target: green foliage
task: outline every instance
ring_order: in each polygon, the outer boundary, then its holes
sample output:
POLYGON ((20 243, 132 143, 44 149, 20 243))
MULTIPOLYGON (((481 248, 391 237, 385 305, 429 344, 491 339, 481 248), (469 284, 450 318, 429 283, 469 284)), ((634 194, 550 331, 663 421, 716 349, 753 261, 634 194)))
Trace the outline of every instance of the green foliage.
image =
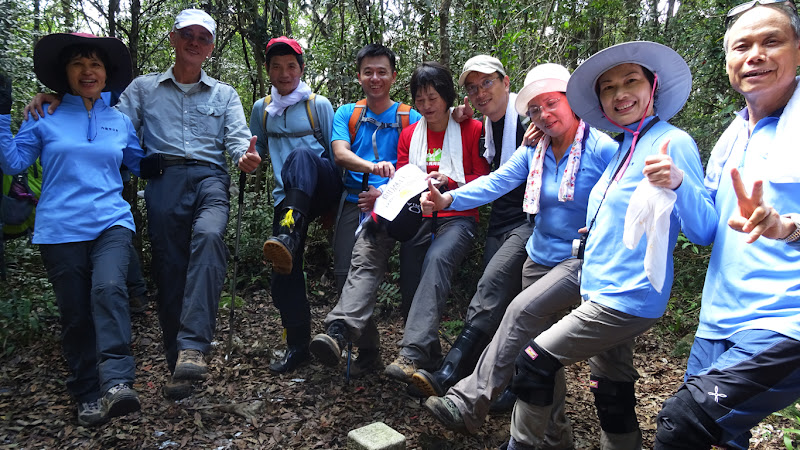
POLYGON ((800 441, 800 404, 795 403, 778 412, 773 413, 774 416, 785 418, 790 420, 795 426, 795 428, 783 428, 783 441, 786 449, 791 450, 795 450, 799 448, 798 441, 800 441))
POLYGON ((48 321, 58 317, 58 309, 52 288, 45 274, 37 246, 33 246, 25 239, 20 238, 6 243, 7 281, 0 281, 0 291, 4 292, 0 305, 0 355, 10 355, 17 347, 24 346, 33 340, 39 339, 48 321))
MULTIPOLYGON (((703 285, 710 255, 711 247, 702 247, 692 243, 681 233, 673 253, 674 265, 674 280, 669 304, 666 312, 659 325, 662 331, 669 333, 678 339, 688 334, 693 334, 698 321, 703 285)), ((676 351, 681 354, 686 350, 683 346, 676 346, 676 351)))

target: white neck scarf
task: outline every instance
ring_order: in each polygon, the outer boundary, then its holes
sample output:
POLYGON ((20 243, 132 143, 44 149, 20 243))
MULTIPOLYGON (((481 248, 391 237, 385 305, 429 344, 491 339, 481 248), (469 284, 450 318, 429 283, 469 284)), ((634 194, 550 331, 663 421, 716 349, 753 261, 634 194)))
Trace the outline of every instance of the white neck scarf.
MULTIPOLYGON (((550 144, 550 136, 545 135, 538 143, 535 151, 531 169, 527 179, 525 193, 523 201, 523 211, 529 214, 537 214, 539 210, 539 202, 541 190, 543 165, 546 151, 550 144)), ((567 162, 559 189, 558 200, 562 202, 574 200, 574 190, 577 172, 580 166, 580 160, 584 143, 583 140, 585 128, 585 123, 581 120, 579 124, 569 153, 567 162)))
MULTIPOLYGON (((517 148, 516 143, 518 115, 514 106, 517 94, 510 93, 505 115, 504 125, 501 146, 502 151, 500 165, 505 164, 517 148)), ((491 165, 495 155, 495 146, 492 123, 487 116, 484 120, 485 138, 485 150, 483 156, 491 165)))
MULTIPOLYGON (((453 120, 451 107, 448 112, 448 122, 443 141, 442 154, 438 171, 457 182, 459 186, 465 184, 465 178, 463 164, 463 149, 460 125, 453 120)), ((412 135, 409 152, 409 163, 418 166, 423 172, 427 173, 427 155, 428 151, 427 128, 427 122, 423 115, 417 123, 412 135)))
POLYGON ((271 101, 266 109, 267 113, 271 116, 281 116, 287 108, 301 101, 308 99, 311 93, 311 89, 301 80, 298 87, 289 94, 284 96, 280 95, 274 85, 271 89, 271 101))

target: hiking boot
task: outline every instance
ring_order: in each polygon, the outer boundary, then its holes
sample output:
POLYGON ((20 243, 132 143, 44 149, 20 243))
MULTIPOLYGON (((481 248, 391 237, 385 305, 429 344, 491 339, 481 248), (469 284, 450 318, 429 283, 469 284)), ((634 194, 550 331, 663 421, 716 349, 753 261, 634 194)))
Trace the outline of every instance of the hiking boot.
POLYGON ((194 386, 192 382, 188 380, 175 380, 173 376, 162 388, 162 394, 166 399, 175 401, 184 399, 193 394, 194 386))
POLYGON ((426 409, 444 426, 448 429, 465 434, 469 434, 462 416, 460 412, 452 400, 445 396, 443 397, 429 397, 425 402, 426 409))
POLYGON ((413 374, 412 381, 419 389, 431 396, 442 396, 446 394, 447 390, 467 375, 471 373, 484 349, 489 342, 491 337, 476 326, 467 323, 445 357, 441 366, 435 371, 430 372, 421 370, 413 374))
POLYGON ((178 380, 204 380, 207 376, 208 369, 204 357, 203 353, 198 350, 192 349, 180 350, 173 375, 173 379, 178 380))
POLYGON ((406 385, 406 394, 407 394, 411 397, 416 398, 422 400, 422 399, 426 399, 428 396, 414 385, 414 384, 411 383, 406 385))
POLYGON ((284 356, 281 360, 271 364, 267 368, 274 373, 286 373, 291 372, 301 366, 310 362, 311 356, 308 345, 301 345, 297 346, 293 345, 289 345, 284 356))
POLYGON ((342 352, 346 347, 348 334, 347 329, 342 321, 337 320, 330 324, 325 334, 318 334, 312 340, 309 346, 310 352, 322 363, 329 366, 336 366, 341 359, 342 352))
POLYGON ((379 350, 377 349, 359 349, 358 356, 351 364, 350 373, 351 378, 358 378, 373 372, 379 371, 384 369, 379 350))
POLYGON ((385 368, 384 374, 389 377, 402 382, 410 383, 412 375, 417 371, 416 363, 406 356, 399 355, 395 361, 385 368))
POLYGON ((308 227, 307 213, 310 208, 310 197, 300 189, 292 188, 286 190, 286 197, 281 204, 282 208, 278 214, 282 215, 277 235, 271 237, 264 243, 263 250, 264 259, 272 263, 273 269, 276 273, 287 275, 291 273, 296 259, 302 255, 302 248, 308 227))
POLYGON ((423 369, 419 369, 411 376, 411 383, 422 393, 427 397, 434 396, 443 396, 447 392, 441 392, 441 388, 435 379, 434 375, 423 369))
POLYGON ((93 400, 95 401, 81 402, 78 403, 78 407, 77 416, 79 425, 89 427, 99 425, 106 422, 108 418, 100 404, 100 400, 93 400))
POLYGON ((494 399, 490 405, 489 412, 492 413, 500 413, 509 412, 512 410, 517 399, 517 396, 511 391, 510 386, 504 389, 498 397, 494 399))
POLYGON ((138 314, 142 314, 148 309, 149 305, 149 298, 146 294, 144 295, 135 295, 129 297, 129 309, 131 313, 138 314))
POLYGON ((120 383, 110 388, 102 398, 101 402, 102 408, 108 418, 122 416, 134 412, 139 411, 141 407, 138 395, 134 389, 129 385, 125 383, 120 383))

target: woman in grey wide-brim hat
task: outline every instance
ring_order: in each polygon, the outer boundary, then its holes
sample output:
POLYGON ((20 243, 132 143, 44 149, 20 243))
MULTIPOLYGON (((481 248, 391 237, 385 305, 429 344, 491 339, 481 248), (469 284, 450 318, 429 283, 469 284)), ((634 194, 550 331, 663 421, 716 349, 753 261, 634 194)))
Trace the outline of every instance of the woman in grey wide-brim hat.
POLYGON ((586 222, 587 233, 581 281, 582 304, 570 314, 524 346, 517 359, 513 387, 519 397, 512 416, 510 449, 539 448, 543 442, 546 420, 552 407, 553 383, 556 371, 566 365, 588 359, 591 370, 590 388, 594 394, 601 426, 601 448, 641 449, 642 438, 635 412, 634 382, 639 376, 633 364, 633 339, 651 327, 664 312, 672 284, 672 250, 681 227, 692 241, 705 245, 711 241, 713 231, 704 226, 715 211, 704 185, 699 154, 692 137, 665 121, 679 111, 687 99, 691 85, 691 75, 684 60, 670 48, 651 42, 630 42, 608 48, 594 55, 575 70, 568 84, 567 97, 575 113, 593 127, 622 132, 619 148, 590 194, 586 222), (650 184, 664 188, 656 192, 675 201, 655 224, 663 227, 659 236, 650 229, 647 237, 628 247, 623 242, 628 208, 633 194, 640 184, 652 189, 650 184), (650 249, 658 238, 665 240, 669 251, 661 253, 650 249))
POLYGON ((0 116, 0 139, 5 143, 0 150, 0 165, 4 172, 12 174, 24 171, 40 157, 43 170, 43 182, 35 220, 33 242, 39 245, 43 261, 54 290, 60 313, 62 349, 70 373, 65 386, 78 404, 78 423, 85 426, 97 425, 112 417, 140 410, 139 398, 133 387, 135 364, 130 348, 131 330, 126 281, 132 235, 135 228, 129 205, 121 196, 123 186, 119 168, 123 163, 137 176, 143 151, 131 122, 125 115, 109 107, 102 91, 123 89, 131 80, 131 64, 128 49, 120 40, 81 33, 59 33, 42 37, 34 51, 34 70, 41 83, 63 95, 61 106, 52 114, 45 114, 42 120, 24 122, 16 136, 11 136, 9 115, 0 116))

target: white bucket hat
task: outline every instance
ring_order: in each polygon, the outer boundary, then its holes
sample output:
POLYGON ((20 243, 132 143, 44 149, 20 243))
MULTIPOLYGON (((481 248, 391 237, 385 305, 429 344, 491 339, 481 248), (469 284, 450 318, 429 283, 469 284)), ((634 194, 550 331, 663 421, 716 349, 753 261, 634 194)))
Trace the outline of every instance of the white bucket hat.
POLYGON ((603 114, 598 96, 595 88, 599 77, 608 70, 625 63, 639 64, 658 76, 656 95, 654 101, 654 110, 661 120, 668 120, 680 111, 686 102, 691 91, 692 79, 690 69, 682 57, 671 48, 654 42, 644 41, 635 41, 615 45, 596 53, 578 67, 573 73, 567 87, 567 97, 572 110, 589 125, 601 129, 618 132, 625 131, 618 126, 611 123, 603 114))
POLYGON ((565 67, 558 64, 547 63, 536 66, 527 73, 524 83, 524 87, 518 92, 515 104, 515 108, 518 114, 523 116, 527 114, 528 108, 528 103, 534 98, 541 94, 549 92, 566 92, 568 83, 570 79, 570 73, 565 67))

